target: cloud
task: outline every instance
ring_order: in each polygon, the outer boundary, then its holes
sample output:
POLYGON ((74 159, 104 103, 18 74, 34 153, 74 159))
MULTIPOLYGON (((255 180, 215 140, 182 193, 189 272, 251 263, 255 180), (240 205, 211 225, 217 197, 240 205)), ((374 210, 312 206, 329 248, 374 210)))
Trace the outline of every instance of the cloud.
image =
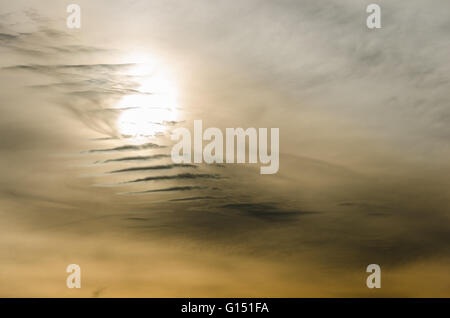
POLYGON ((154 143, 146 143, 142 145, 127 145, 104 149, 95 149, 86 151, 89 153, 108 152, 134 151, 148 149, 157 149, 166 148, 166 146, 162 146, 154 143))
POLYGON ((59 71, 76 70, 94 72, 98 71, 101 72, 112 72, 116 71, 125 70, 137 64, 131 63, 125 64, 79 64, 47 65, 31 64, 17 65, 5 67, 2 69, 9 70, 25 70, 44 73, 50 73, 59 71))
MULTIPOLYGON (((288 268, 269 284, 288 276, 291 295, 297 295, 299 277, 307 276, 301 267, 334 268, 310 279, 329 292, 330 277, 336 280, 336 295, 346 295, 347 285, 351 296, 359 293, 361 280, 354 284, 344 275, 361 271, 368 262, 402 270, 423 261, 438 263, 449 254, 448 175, 449 98, 448 91, 448 1, 436 1, 431 5, 413 0, 406 5, 382 0, 383 28, 374 32, 365 28, 365 5, 358 1, 248 1, 237 4, 204 2, 182 5, 171 1, 162 3, 140 2, 118 11, 116 6, 85 3, 90 12, 103 12, 95 32, 69 33, 64 26, 55 29, 52 21, 34 11, 26 13, 34 28, 14 24, 15 16, 7 15, 0 19, 0 41, 2 45, 1 148, 3 232, 15 238, 0 250, 34 242, 34 232, 42 235, 33 266, 54 253, 55 247, 43 252, 44 245, 62 241, 65 234, 74 234, 72 254, 78 252, 78 238, 86 236, 89 244, 96 242, 95 261, 108 258, 97 236, 102 232, 113 247, 120 242, 125 246, 119 253, 124 272, 129 272, 126 254, 133 249, 138 260, 146 248, 136 248, 136 242, 159 244, 166 253, 168 241, 199 257, 202 266, 212 267, 202 251, 213 250, 237 259, 219 271, 227 277, 245 273, 240 266, 244 254, 271 269, 288 268), (117 131, 116 120, 122 110, 114 107, 124 95, 139 94, 137 77, 126 73, 136 65, 125 58, 133 49, 133 41, 141 39, 144 52, 164 57, 176 73, 183 102, 183 117, 180 121, 160 121, 170 128, 199 114, 212 126, 281 127, 280 172, 273 176, 261 176, 246 165, 173 165, 137 166, 143 162, 169 158, 169 154, 144 154, 166 147, 162 136, 145 145, 137 145, 117 131), (125 194, 153 194, 129 197, 116 196, 116 187, 89 187, 103 177, 120 187, 127 187, 125 194), (119 29, 108 23, 127 12, 134 20, 119 29), (196 168, 196 174, 157 175, 176 168, 196 168), (104 174, 99 165, 84 165, 92 161, 114 165, 110 174, 104 174), (148 190, 146 180, 167 182, 167 187, 148 190), (106 48, 97 46, 98 38, 110 38, 106 48), (122 180, 127 176, 115 173, 136 173, 131 181, 122 180), (111 56, 117 51, 125 53, 118 59, 111 56), (226 166, 218 176, 214 169, 226 166), (143 152, 132 155, 122 153, 130 151, 143 152), (186 191, 200 192, 186 197, 186 191), (114 151, 122 156, 113 159, 114 151), (206 186, 213 179, 214 187, 206 186)), ((433 271, 427 266, 417 277, 428 277, 433 271)), ((29 253, 14 252, 24 260, 28 264, 29 253)), ((402 295, 416 295, 405 287, 402 295)), ((204 290, 222 290, 224 284, 204 290)), ((98 285, 89 295, 98 296, 98 285)), ((393 289, 385 288, 388 297, 393 289)))
POLYGON ((261 203, 233 203, 229 204, 226 204, 221 207, 231 210, 236 211, 244 215, 262 219, 268 221, 289 221, 296 217, 303 215, 317 214, 317 212, 313 212, 296 210, 287 210, 273 204, 261 203))
POLYGON ((192 201, 205 200, 209 200, 222 199, 218 197, 208 196, 197 196, 195 197, 190 197, 174 199, 168 200, 170 201, 175 202, 192 201))
POLYGON ((145 166, 143 167, 133 167, 110 171, 110 173, 116 173, 129 172, 140 171, 159 170, 163 170, 177 168, 197 168, 197 166, 192 164, 168 164, 166 165, 145 166))
POLYGON ((103 161, 99 161, 102 163, 118 162, 127 161, 145 161, 156 160, 170 157, 170 155, 164 154, 155 154, 157 155, 143 156, 121 157, 121 158, 108 159, 103 161))
POLYGON ((199 186, 179 186, 175 187, 173 187, 158 189, 142 191, 134 192, 121 193, 124 194, 144 194, 148 193, 167 192, 185 191, 198 190, 207 189, 207 187, 199 186))
POLYGON ((0 42, 2 42, 7 43, 18 39, 20 37, 17 35, 10 34, 4 33, 0 33, 0 42))
MULTIPOLYGON (((187 173, 183 173, 181 174, 166 176, 158 176, 141 178, 129 181, 124 182, 127 183, 133 183, 140 182, 153 181, 170 180, 199 179, 218 179, 222 178, 219 175, 215 174, 197 174, 187 173)), ((136 168, 131 168, 124 170, 127 171, 136 171, 136 168), (129 170, 132 169, 134 170, 129 170)), ((175 165, 174 165, 174 167, 180 167, 175 165)), ((161 168, 164 169, 168 169, 166 168, 161 168)))

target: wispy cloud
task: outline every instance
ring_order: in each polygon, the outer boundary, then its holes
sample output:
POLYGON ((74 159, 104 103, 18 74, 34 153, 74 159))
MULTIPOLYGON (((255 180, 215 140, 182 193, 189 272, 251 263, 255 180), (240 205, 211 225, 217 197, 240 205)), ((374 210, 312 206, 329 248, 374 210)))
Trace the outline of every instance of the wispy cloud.
POLYGON ((148 193, 167 192, 185 191, 198 190, 207 189, 207 187, 201 186, 180 186, 176 187, 172 187, 159 189, 149 190, 143 191, 131 192, 121 193, 124 194, 143 194, 148 193))
POLYGON ((156 160, 170 157, 170 155, 164 154, 155 154, 157 155, 143 156, 138 156, 124 157, 112 159, 109 159, 102 161, 97 162, 99 163, 119 162, 128 161, 145 161, 156 160))
MULTIPOLYGON (((126 183, 132 183, 141 182, 152 181, 169 180, 173 180, 194 179, 221 179, 220 175, 214 174, 197 174, 187 173, 183 173, 181 174, 166 176, 157 176, 141 178, 125 182, 126 183)), ((136 169, 130 168, 134 170, 131 171, 136 171, 136 169)), ((129 169, 126 171, 130 171, 129 169)))
POLYGON ((192 164, 167 164, 165 165, 146 166, 140 167, 133 167, 110 171, 110 173, 114 173, 131 172, 139 171, 160 170, 164 170, 176 168, 197 168, 197 166, 192 164))
POLYGON ((104 149, 95 149, 86 151, 89 153, 104 152, 115 152, 130 151, 134 151, 148 149, 157 149, 166 148, 166 146, 159 145, 154 143, 146 143, 142 145, 127 145, 110 148, 104 149))

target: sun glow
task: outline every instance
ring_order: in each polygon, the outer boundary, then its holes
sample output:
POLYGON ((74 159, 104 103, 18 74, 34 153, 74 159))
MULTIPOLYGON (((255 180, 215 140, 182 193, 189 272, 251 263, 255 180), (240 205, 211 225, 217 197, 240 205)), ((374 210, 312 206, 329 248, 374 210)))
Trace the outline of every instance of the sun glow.
POLYGON ((117 125, 119 133, 126 136, 141 137, 153 136, 159 133, 163 133, 167 130, 170 123, 177 120, 178 95, 174 82, 168 72, 159 64, 154 61, 143 63, 138 63, 127 73, 138 85, 136 93, 130 94, 123 97, 119 102, 116 107, 122 110, 120 115, 117 121, 117 125))

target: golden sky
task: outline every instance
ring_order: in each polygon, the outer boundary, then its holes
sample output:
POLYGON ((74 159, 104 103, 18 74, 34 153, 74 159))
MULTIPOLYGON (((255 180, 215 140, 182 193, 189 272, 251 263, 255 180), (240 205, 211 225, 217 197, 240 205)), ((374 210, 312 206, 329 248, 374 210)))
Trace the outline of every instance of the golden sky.
POLYGON ((378 0, 383 12, 383 28, 370 31, 365 25, 367 1, 347 0, 249 1, 77 1, 81 9, 81 29, 68 29, 66 23, 68 2, 15 0, 0 5, 0 297, 449 297, 449 216, 450 186, 449 136, 449 2, 441 0, 397 2, 378 0), (202 119, 204 127, 276 127, 280 129, 280 170, 274 175, 260 175, 258 165, 175 165, 170 159, 170 132, 177 127, 192 127, 195 119, 202 119), (382 289, 372 290, 365 287, 367 264, 380 264, 382 273, 382 289), (82 289, 66 288, 67 264, 79 264, 82 272, 82 289))

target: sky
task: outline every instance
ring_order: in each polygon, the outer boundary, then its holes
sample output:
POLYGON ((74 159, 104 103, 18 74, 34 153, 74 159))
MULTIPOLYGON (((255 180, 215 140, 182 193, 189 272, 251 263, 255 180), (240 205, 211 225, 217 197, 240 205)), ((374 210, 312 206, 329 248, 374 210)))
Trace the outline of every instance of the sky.
POLYGON ((449 297, 450 186, 449 109, 450 3, 443 0, 377 1, 382 11, 382 29, 366 28, 368 0, 227 1, 76 1, 81 9, 81 29, 69 29, 66 24, 68 1, 18 1, 0 3, 0 283, 1 297, 449 297), (194 120, 202 120, 204 127, 280 128, 280 165, 277 174, 261 175, 257 164, 174 164, 171 159, 171 130, 181 127, 192 129, 194 120), (82 274, 82 289, 66 288, 66 266, 79 263, 82 274), (381 289, 367 289, 367 264, 380 264, 382 276, 381 289))

